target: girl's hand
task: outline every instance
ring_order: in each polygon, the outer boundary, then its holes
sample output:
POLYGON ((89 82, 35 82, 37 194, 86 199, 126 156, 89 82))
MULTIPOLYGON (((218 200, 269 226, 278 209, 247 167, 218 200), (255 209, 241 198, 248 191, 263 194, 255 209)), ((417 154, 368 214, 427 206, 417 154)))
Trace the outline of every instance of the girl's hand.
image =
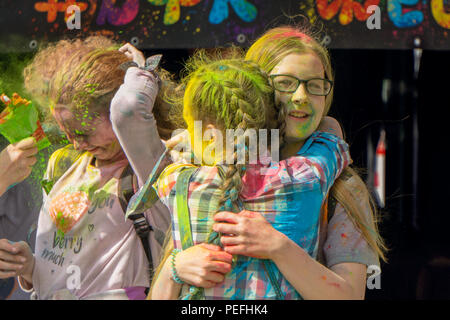
POLYGON ((0 239, 0 279, 19 276, 23 277, 28 283, 32 283, 32 277, 34 265, 34 257, 28 244, 23 241, 15 243, 10 242, 6 239, 0 239))
POLYGON ((35 156, 38 151, 36 145, 36 141, 33 137, 29 137, 18 142, 7 146, 0 154, 0 196, 11 185, 23 181, 32 172, 32 167, 36 162, 37 160, 35 156))
POLYGON ((170 139, 165 142, 166 148, 170 150, 170 154, 173 162, 176 163, 184 163, 189 164, 193 163, 193 152, 187 152, 184 150, 190 150, 189 146, 190 144, 190 138, 188 130, 184 130, 179 133, 175 135, 173 135, 170 139))
POLYGON ((221 241, 224 246, 224 250, 233 255, 237 254, 262 259, 273 259, 276 254, 285 243, 286 239, 285 235, 273 228, 271 225, 260 213, 244 210, 237 214, 231 212, 223 211, 218 213, 213 217, 216 222, 213 226, 214 231, 222 233, 221 241))
POLYGON ((119 51, 124 53, 127 57, 131 59, 140 67, 144 67, 145 65, 145 57, 143 53, 135 47, 129 43, 126 43, 125 45, 120 48, 119 47, 119 51))
POLYGON ((232 255, 223 251, 219 246, 203 243, 205 244, 196 245, 178 253, 175 260, 176 271, 180 279, 189 284, 199 287, 210 288, 223 281, 226 273, 228 273, 231 269, 232 255))

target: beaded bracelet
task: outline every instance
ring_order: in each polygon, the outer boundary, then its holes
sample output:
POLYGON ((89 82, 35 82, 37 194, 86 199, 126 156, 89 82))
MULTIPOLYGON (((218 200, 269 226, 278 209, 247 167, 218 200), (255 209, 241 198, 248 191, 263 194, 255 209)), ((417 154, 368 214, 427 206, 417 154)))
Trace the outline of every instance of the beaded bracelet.
POLYGON ((177 254, 182 250, 179 249, 173 249, 171 253, 171 270, 172 278, 176 283, 180 284, 184 284, 184 280, 183 282, 178 276, 175 266, 175 258, 177 254))

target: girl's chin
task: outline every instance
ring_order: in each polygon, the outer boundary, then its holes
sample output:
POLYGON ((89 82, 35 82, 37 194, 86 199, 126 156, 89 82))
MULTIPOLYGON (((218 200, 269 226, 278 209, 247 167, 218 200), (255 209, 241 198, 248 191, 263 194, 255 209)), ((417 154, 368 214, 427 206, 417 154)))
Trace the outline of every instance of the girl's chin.
POLYGON ((304 141, 310 137, 313 132, 308 131, 304 130, 305 131, 295 130, 287 130, 285 136, 285 141, 288 142, 300 142, 304 141))
POLYGON ((110 160, 108 159, 112 157, 111 156, 105 149, 100 147, 96 147, 96 148, 89 150, 87 150, 97 158, 97 159, 102 160, 110 160))

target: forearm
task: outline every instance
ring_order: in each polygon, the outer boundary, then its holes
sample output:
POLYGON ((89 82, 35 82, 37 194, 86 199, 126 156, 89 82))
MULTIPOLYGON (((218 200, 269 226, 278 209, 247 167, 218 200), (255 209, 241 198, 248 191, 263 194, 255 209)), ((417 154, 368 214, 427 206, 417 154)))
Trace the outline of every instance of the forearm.
POLYGON ((324 266, 312 258, 299 246, 285 236, 284 237, 283 244, 273 257, 273 260, 283 275, 296 290, 301 294, 304 299, 311 300, 330 300, 350 299, 352 300, 365 298, 359 294, 346 279, 324 266))
POLYGON ((171 271, 171 260, 169 257, 165 262, 163 267, 157 278, 153 280, 154 282, 152 290, 151 290, 149 298, 152 300, 177 300, 179 296, 181 289, 181 285, 172 280, 171 271))
POLYGON ((139 184, 143 185, 154 166, 165 149, 164 145, 160 139, 157 129, 156 121, 153 115, 152 111, 158 90, 155 80, 151 74, 146 71, 135 68, 130 68, 127 72, 124 83, 116 94, 111 103, 111 113, 110 117, 114 131, 134 171, 138 177, 139 184))

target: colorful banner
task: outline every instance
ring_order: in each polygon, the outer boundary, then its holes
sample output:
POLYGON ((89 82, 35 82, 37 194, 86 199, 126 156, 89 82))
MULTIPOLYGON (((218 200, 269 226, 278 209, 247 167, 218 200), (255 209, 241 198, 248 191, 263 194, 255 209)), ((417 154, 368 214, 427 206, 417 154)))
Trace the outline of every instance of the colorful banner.
POLYGON ((0 0, 0 51, 16 51, 33 50, 42 41, 92 34, 110 35, 118 40, 130 42, 142 48, 190 48, 227 46, 233 44, 247 46, 270 26, 276 23, 288 23, 286 16, 304 15, 312 21, 323 25, 323 43, 332 48, 353 48, 404 49, 413 48, 415 38, 420 38, 420 44, 425 49, 450 50, 450 0, 270 0, 96 0, 52 0, 42 1, 18 0, 0 0))

